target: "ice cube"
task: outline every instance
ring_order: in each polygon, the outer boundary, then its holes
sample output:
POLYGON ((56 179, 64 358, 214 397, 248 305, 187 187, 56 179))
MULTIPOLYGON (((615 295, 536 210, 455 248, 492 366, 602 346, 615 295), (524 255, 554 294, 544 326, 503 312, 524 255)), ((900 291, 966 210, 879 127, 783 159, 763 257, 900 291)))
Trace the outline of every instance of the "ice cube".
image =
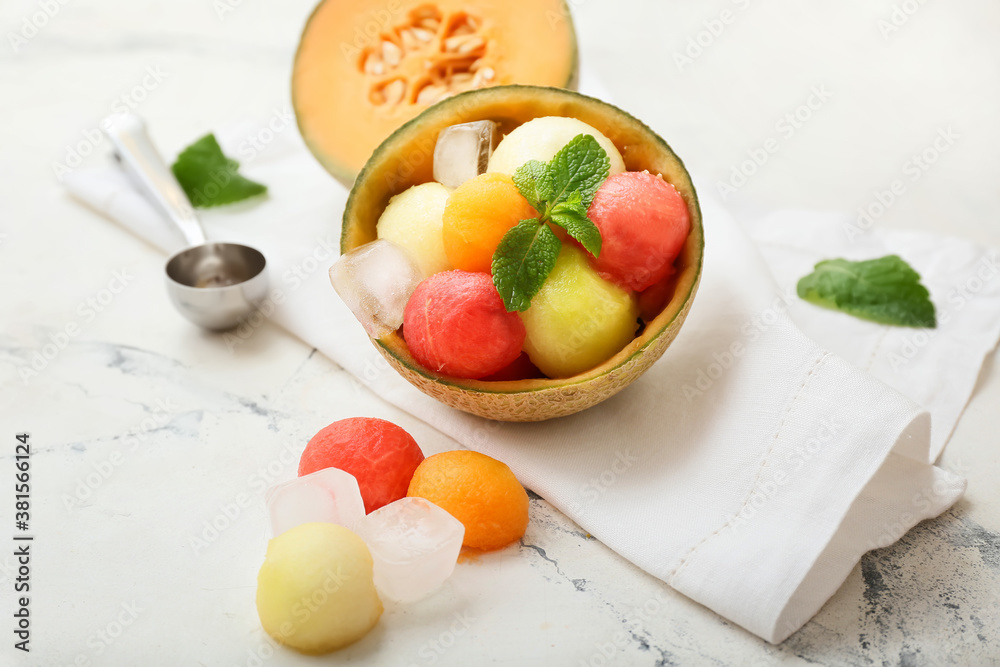
POLYGON ((357 480, 353 475, 337 468, 327 468, 271 487, 266 494, 266 501, 270 515, 272 531, 274 537, 301 524, 315 522, 333 523, 352 529, 365 515, 365 509, 357 480))
POLYGON ((464 525, 443 509, 423 498, 406 497, 384 506, 365 516, 353 529, 366 541, 374 561, 374 582, 381 596, 400 602, 411 602, 427 595, 443 583, 454 570, 465 533, 464 525))
POLYGON ((420 273, 406 251, 390 241, 380 239, 362 246, 340 257, 329 270, 330 279, 334 288, 371 337, 378 339, 402 326, 405 305, 423 277, 420 273))
POLYGON ((439 133, 435 147, 433 162, 433 179, 449 188, 456 188, 466 181, 485 172, 497 138, 497 124, 489 119, 449 126, 439 133))

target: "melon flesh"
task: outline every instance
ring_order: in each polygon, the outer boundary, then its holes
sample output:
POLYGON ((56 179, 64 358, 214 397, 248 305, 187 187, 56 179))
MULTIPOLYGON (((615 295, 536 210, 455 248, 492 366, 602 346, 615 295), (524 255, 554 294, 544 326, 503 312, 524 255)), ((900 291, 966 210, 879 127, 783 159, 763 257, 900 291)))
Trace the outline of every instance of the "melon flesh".
POLYGON ((632 341, 638 325, 638 308, 631 294, 600 277, 589 264, 586 253, 570 243, 564 243, 554 269, 533 299, 529 308, 520 314, 526 330, 524 349, 533 363, 550 378, 570 377, 603 363, 632 341))
MULTIPOLYGON (((292 98, 300 131, 308 147, 327 170, 348 186, 380 143, 402 124, 433 103, 463 91, 511 83, 576 88, 577 56, 575 33, 565 0, 394 0, 388 4, 359 0, 324 0, 316 7, 303 32, 293 67, 292 98)), ((411 153, 411 159, 429 163, 434 148, 432 143, 411 153)))
POLYGON ((265 631, 277 641, 303 653, 317 655, 330 652, 359 640, 375 626, 384 609, 374 586, 372 557, 363 540, 345 527, 327 523, 305 523, 283 533, 269 542, 265 560, 259 571, 256 604, 261 623, 265 631))
POLYGON ((392 198, 379 219, 376 230, 378 238, 390 241, 405 250, 416 265, 422 276, 426 277, 451 268, 444 248, 442 222, 449 191, 439 183, 430 182, 412 187, 392 198))
POLYGON ((537 160, 547 164, 558 151, 578 135, 585 134, 593 136, 608 155, 610 163, 609 175, 617 174, 625 171, 625 165, 621 155, 611 140, 591 126, 574 118, 550 116, 534 119, 519 126, 503 138, 491 156, 487 171, 504 173, 513 176, 518 167, 531 160, 537 160))

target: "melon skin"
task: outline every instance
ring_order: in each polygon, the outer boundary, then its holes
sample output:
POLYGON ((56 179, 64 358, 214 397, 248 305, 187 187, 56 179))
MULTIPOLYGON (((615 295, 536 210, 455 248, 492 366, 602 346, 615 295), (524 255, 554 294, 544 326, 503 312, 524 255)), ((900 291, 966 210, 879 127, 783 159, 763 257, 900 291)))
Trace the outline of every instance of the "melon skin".
POLYGON ((659 173, 678 190, 687 205, 692 228, 677 259, 669 300, 625 348, 598 366, 570 378, 556 379, 543 378, 508 381, 461 380, 430 371, 417 362, 401 336, 394 333, 372 342, 393 369, 422 392, 454 408, 489 419, 518 422, 540 421, 580 412, 622 391, 659 359, 675 339, 692 306, 700 280, 703 263, 704 235, 696 191, 683 163, 653 130, 626 112, 603 101, 559 88, 509 85, 464 93, 436 104, 400 128, 374 152, 352 188, 344 212, 341 239, 342 253, 376 239, 375 224, 389 198, 413 185, 433 180, 432 165, 409 158, 415 148, 425 146, 432 151, 438 133, 448 126, 487 118, 496 120, 504 134, 535 118, 556 115, 572 116, 596 128, 617 146, 627 147, 623 154, 627 170, 659 173))
POLYGON ((449 195, 448 189, 435 181, 414 186, 391 198, 377 224, 377 238, 390 241, 404 249, 425 278, 429 276, 452 268, 447 256, 443 239, 443 215, 449 195))
POLYGON ((625 171, 624 161, 616 146, 601 132, 576 118, 549 116, 534 119, 519 126, 501 140, 494 151, 489 161, 487 172, 498 172, 513 176, 517 169, 530 160, 536 160, 547 163, 567 144, 578 135, 584 134, 593 136, 608 155, 610 165, 609 174, 614 175, 625 171))
POLYGON ((524 348, 533 364, 550 378, 564 378, 573 376, 596 366, 610 358, 633 340, 638 324, 638 307, 629 292, 601 278, 590 265, 586 252, 571 244, 564 244, 554 268, 528 308, 520 314, 527 333, 524 348))
MULTIPOLYGON (((519 84, 577 89, 579 72, 577 40, 567 0, 395 0, 387 5, 363 0, 321 0, 314 8, 303 29, 295 55, 291 82, 292 104, 300 134, 317 161, 344 186, 350 187, 375 148, 399 127, 429 107, 435 100, 419 101, 419 88, 433 80, 419 54, 375 76, 364 73, 365 54, 384 39, 399 43, 399 28, 412 22, 412 17, 430 6, 439 12, 444 27, 465 16, 476 17, 481 25, 477 32, 485 41, 485 53, 475 59, 458 59, 461 68, 477 61, 479 71, 487 68, 495 74, 487 81, 477 82, 474 87, 519 84), (371 90, 398 79, 407 83, 401 105, 373 105, 371 90), (546 45, 545 59, 538 59, 536 44, 546 45)), ((436 32, 428 47, 432 52, 441 51, 448 36, 445 28, 436 32)), ((430 162, 434 144, 428 150, 411 153, 410 161, 430 162)), ((447 60, 440 63, 447 71, 447 60)))

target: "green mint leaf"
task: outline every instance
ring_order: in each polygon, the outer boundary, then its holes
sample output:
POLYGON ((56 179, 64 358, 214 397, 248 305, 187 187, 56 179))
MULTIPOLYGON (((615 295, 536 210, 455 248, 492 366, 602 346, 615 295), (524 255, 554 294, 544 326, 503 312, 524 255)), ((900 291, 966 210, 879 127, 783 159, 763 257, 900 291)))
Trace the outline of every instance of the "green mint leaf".
POLYGON ((608 155, 592 135, 580 134, 575 137, 555 155, 548 165, 548 176, 551 180, 552 194, 548 199, 552 204, 557 204, 568 199, 573 192, 579 192, 585 209, 589 207, 595 193, 609 174, 610 162, 608 155))
POLYGON ((493 281, 504 302, 506 310, 510 312, 526 310, 554 267, 562 244, 549 226, 536 219, 523 220, 504 235, 493 257, 492 268, 493 281))
POLYGON ((545 214, 545 202, 551 198, 552 194, 551 181, 548 177, 548 168, 546 164, 536 160, 530 160, 518 168, 513 176, 513 182, 520 192, 540 214, 545 214))
POLYGON ((858 262, 841 259, 824 260, 816 264, 813 272, 799 280, 797 287, 798 296, 816 305, 842 311, 856 317, 887 325, 935 328, 936 324, 935 308, 929 297, 929 292, 920 282, 920 276, 911 266, 897 255, 889 255, 880 258, 858 262))
POLYGON ((178 157, 171 169, 193 206, 200 208, 205 208, 237 202, 267 192, 266 186, 246 179, 238 173, 239 163, 225 156, 214 135, 210 133, 187 147, 178 157))
POLYGON ((493 255, 492 268, 493 281, 509 312, 526 310, 552 270, 562 245, 548 223, 559 225, 596 257, 600 253, 602 242, 600 232, 586 214, 595 193, 608 176, 610 165, 608 155, 592 135, 580 134, 573 138, 546 164, 536 160, 527 161, 514 172, 513 181, 519 192, 539 212, 539 218, 522 221, 505 234, 493 255))
POLYGON ((551 221, 563 228, 575 239, 581 243, 587 251, 595 257, 599 255, 602 244, 602 238, 599 230, 596 226, 587 216, 579 192, 574 192, 569 199, 554 206, 551 213, 551 221))

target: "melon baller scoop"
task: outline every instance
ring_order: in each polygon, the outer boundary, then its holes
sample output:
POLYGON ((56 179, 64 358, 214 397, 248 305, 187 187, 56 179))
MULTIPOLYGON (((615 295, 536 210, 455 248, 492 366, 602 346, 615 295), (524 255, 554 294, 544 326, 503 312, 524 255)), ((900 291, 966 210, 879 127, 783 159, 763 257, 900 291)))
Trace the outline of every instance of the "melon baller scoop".
POLYGON ((259 306, 269 292, 265 256, 255 248, 237 243, 209 242, 188 198, 148 137, 143 120, 132 114, 118 114, 107 119, 102 125, 113 146, 115 158, 144 194, 182 234, 189 246, 171 256, 164 267, 168 294, 176 309, 190 321, 206 329, 220 331, 234 327, 259 306))

